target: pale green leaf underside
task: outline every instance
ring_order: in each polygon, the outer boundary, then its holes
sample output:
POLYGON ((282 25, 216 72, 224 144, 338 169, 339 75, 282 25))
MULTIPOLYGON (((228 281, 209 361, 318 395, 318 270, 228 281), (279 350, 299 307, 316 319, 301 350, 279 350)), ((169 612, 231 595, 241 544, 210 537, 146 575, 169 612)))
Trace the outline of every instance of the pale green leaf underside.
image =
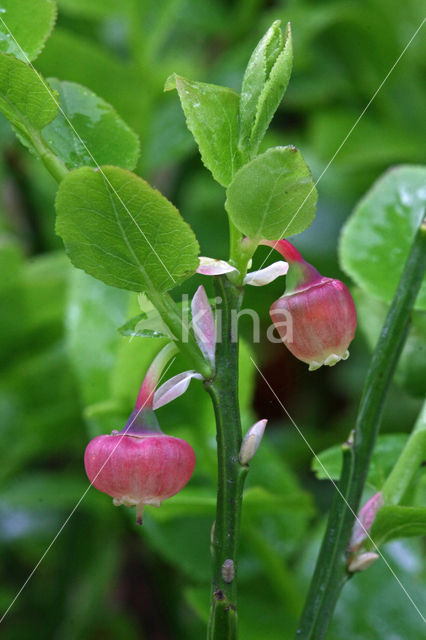
POLYGON ((177 89, 188 126, 198 145, 203 163, 211 172, 216 181, 225 187, 230 184, 234 174, 240 166, 241 162, 237 146, 238 142, 238 123, 239 97, 237 93, 228 88, 210 84, 190 81, 180 76, 172 75, 166 83, 166 90, 177 89))
POLYGON ((426 534, 426 508, 422 507, 392 506, 384 506, 378 512, 371 531, 371 536, 375 543, 379 546, 390 540, 395 539, 424 535, 426 534))
POLYGON ((292 146, 273 148, 258 156, 239 170, 227 190, 226 208, 233 222, 242 233, 256 239, 264 238, 274 240, 299 233, 308 227, 314 220, 317 194, 311 174, 300 152, 292 146))
POLYGON ((53 28, 56 17, 56 5, 54 0, 0 0, 0 52, 11 54, 26 62, 34 60, 38 56, 53 28))
POLYGON ((153 312, 150 314, 143 312, 133 317, 117 329, 122 336, 160 338, 171 337, 170 332, 164 324, 158 314, 158 312, 153 312))
POLYGON ((53 92, 48 87, 44 86, 42 78, 32 69, 21 61, 10 55, 0 54, 0 110, 11 123, 26 143, 31 147, 31 140, 39 135, 40 130, 55 118, 57 111, 57 106, 53 92))
POLYGON ((86 167, 74 170, 61 182, 56 201, 58 215, 56 229, 63 240, 68 254, 74 265, 109 285, 134 291, 167 290, 180 283, 194 273, 198 265, 198 244, 192 230, 184 221, 175 207, 160 193, 139 177, 121 168, 107 166, 102 168, 102 172, 86 167))
MULTIPOLYGON (((374 185, 356 207, 344 228, 340 246, 340 261, 345 272, 362 288, 384 302, 391 302, 404 267, 418 225, 425 214, 426 200, 426 167, 418 166, 401 166, 392 169, 384 174, 374 185)), ((426 276, 415 303, 415 308, 426 310, 426 276)))
POLYGON ((137 136, 120 117, 112 106, 85 87, 73 82, 61 82, 55 79, 49 79, 50 86, 58 92, 60 106, 66 117, 59 111, 55 119, 42 132, 44 140, 59 158, 63 161, 67 168, 72 169, 81 166, 95 166, 105 164, 110 164, 133 170, 136 165, 139 151, 139 142, 137 136))

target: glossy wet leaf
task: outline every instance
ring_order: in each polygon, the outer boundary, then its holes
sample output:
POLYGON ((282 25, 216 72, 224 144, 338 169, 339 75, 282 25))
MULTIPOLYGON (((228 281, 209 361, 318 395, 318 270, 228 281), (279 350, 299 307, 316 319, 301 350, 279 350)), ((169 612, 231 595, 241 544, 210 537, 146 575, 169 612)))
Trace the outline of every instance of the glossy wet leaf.
MULTIPOLYGON (((394 168, 385 173, 373 186, 363 199, 359 202, 344 228, 340 248, 340 260, 343 268, 359 286, 382 301, 390 303, 394 294, 405 264, 413 238, 422 218, 425 214, 426 198, 426 167, 406 165, 394 168)), ((426 276, 415 303, 415 308, 426 310, 426 276)))
MULTIPOLYGON (((408 335, 398 362, 395 374, 395 380, 409 394, 418 397, 424 397, 426 393, 426 311, 413 311, 408 335)), ((359 324, 372 351, 375 347, 384 321, 390 306, 370 295, 364 290, 357 288, 352 291, 356 306, 359 324)))
POLYGON ((191 81, 175 74, 168 79, 165 90, 177 89, 186 119, 187 125, 198 144, 203 163, 211 172, 213 176, 221 185, 226 186, 230 183, 235 172, 242 164, 237 146, 238 140, 238 121, 239 95, 231 89, 215 85, 191 81))
MULTIPOLYGON (((387 476, 395 464, 408 438, 407 434, 386 434, 378 437, 377 443, 373 453, 367 479, 367 484, 372 488, 376 490, 380 490, 387 476)), ((341 446, 336 445, 325 450, 319 453, 318 457, 320 462, 315 458, 312 462, 311 467, 318 479, 326 479, 339 480, 342 461, 342 453, 341 446)))
POLYGON ((164 292, 194 274, 198 265, 198 244, 190 227, 184 222, 176 208, 163 196, 146 182, 131 172, 115 167, 103 167, 102 172, 86 167, 72 171, 60 184, 56 204, 58 215, 56 230, 63 240, 68 254, 74 265, 109 285, 136 291, 145 291, 154 288, 164 292))
POLYGON ((285 39, 281 30, 281 23, 277 20, 272 25, 255 49, 250 59, 243 79, 240 103, 240 148, 248 151, 250 158, 255 155, 259 145, 286 90, 291 75, 293 54, 290 25, 287 26, 285 39))
POLYGON ((33 60, 38 56, 55 23, 57 10, 54 0, 1 0, 0 5, 0 52, 11 54, 26 62, 33 60))
POLYGON ((13 126, 21 139, 29 148, 34 148, 32 140, 40 137, 40 131, 55 118, 57 111, 57 106, 54 93, 49 88, 45 80, 35 73, 33 69, 14 57, 6 54, 0 54, 0 110, 13 126))
POLYGON ((384 506, 377 514, 371 530, 371 536, 376 544, 379 546, 390 540, 418 536, 426 535, 426 508, 420 507, 394 506, 384 506))
POLYGON ((308 227, 314 219, 317 194, 311 174, 300 152, 292 146, 271 148, 241 168, 236 174, 227 191, 226 208, 233 222, 242 233, 256 239, 264 238, 274 240, 299 233, 308 227))
POLYGON ((104 164, 111 164, 130 169, 135 168, 139 152, 139 141, 136 135, 120 117, 111 105, 88 89, 76 83, 70 82, 61 82, 56 79, 49 79, 49 84, 58 94, 58 98, 61 109, 54 120, 43 130, 43 136, 48 145, 70 170, 84 165, 89 166, 96 166, 104 164))
POLYGON ((149 314, 143 312, 129 319, 129 320, 117 329, 122 336, 141 337, 147 337, 158 338, 171 337, 166 325, 164 324, 158 313, 154 311, 149 314))

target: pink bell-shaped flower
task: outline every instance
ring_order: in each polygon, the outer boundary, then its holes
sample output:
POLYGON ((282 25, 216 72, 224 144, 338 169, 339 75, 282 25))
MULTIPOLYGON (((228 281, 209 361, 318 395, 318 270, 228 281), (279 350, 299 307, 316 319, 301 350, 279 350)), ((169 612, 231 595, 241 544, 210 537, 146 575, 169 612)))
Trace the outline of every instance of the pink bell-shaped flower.
POLYGON ((342 282, 336 279, 324 277, 311 265, 307 263, 293 245, 286 240, 280 240, 275 242, 269 241, 262 242, 279 251, 290 265, 287 277, 287 286, 284 295, 272 304, 270 311, 271 318, 281 338, 289 350, 295 357, 308 364, 311 371, 325 365, 332 366, 341 360, 345 360, 349 355, 348 347, 354 336, 357 322, 356 309, 350 292, 342 282))
POLYGON ((170 344, 162 350, 150 367, 141 387, 135 407, 124 429, 108 435, 101 435, 90 441, 86 449, 84 459, 86 472, 91 484, 101 491, 113 497, 115 505, 136 506, 137 523, 142 524, 143 509, 145 504, 159 506, 163 501, 179 492, 187 483, 191 477, 195 466, 195 454, 191 446, 184 440, 164 434, 161 430, 153 410, 154 392, 161 372, 168 360, 175 351, 175 346, 170 344))

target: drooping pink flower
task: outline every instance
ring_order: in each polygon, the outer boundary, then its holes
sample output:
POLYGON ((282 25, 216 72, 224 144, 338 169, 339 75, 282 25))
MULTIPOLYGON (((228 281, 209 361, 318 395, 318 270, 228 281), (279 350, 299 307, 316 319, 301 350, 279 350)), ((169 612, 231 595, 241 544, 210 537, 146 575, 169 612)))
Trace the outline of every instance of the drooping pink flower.
POLYGON ((120 433, 109 435, 102 435, 91 440, 86 449, 84 459, 86 473, 91 483, 99 490, 113 497, 115 505, 137 506, 137 522, 141 525, 144 504, 160 506, 163 501, 179 492, 187 483, 191 477, 195 466, 195 454, 191 446, 185 440, 160 433, 151 433, 140 435, 133 433, 131 435, 120 433))
POLYGON ((356 309, 350 292, 341 281, 323 276, 311 265, 307 263, 291 243, 286 240, 273 241, 262 242, 279 251, 289 263, 289 271, 287 277, 287 286, 284 295, 272 304, 270 311, 271 318, 283 342, 294 356, 308 364, 311 371, 323 365, 332 366, 341 360, 345 360, 349 355, 348 347, 354 336, 357 322, 356 309))
MULTIPOLYGON (((164 434, 161 430, 153 409, 155 390, 164 367, 176 350, 175 344, 168 344, 157 356, 148 370, 139 392, 135 407, 124 428, 109 435, 100 435, 89 442, 84 455, 84 462, 87 475, 92 485, 99 490, 112 496, 116 505, 136 506, 137 523, 141 525, 144 505, 160 506, 163 501, 179 492, 187 483, 191 477, 195 466, 195 454, 190 444, 181 439, 164 434)), ((174 395, 169 390, 169 397, 174 395)))

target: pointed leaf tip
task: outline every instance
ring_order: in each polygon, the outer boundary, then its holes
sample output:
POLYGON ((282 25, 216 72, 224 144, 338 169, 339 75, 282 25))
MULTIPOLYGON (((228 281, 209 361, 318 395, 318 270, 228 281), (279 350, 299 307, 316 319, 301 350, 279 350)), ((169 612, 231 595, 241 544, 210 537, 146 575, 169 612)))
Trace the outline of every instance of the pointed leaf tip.
POLYGON ((169 91, 177 89, 176 88, 177 75, 176 73, 172 73, 166 80, 165 82, 163 91, 165 92, 169 91))

